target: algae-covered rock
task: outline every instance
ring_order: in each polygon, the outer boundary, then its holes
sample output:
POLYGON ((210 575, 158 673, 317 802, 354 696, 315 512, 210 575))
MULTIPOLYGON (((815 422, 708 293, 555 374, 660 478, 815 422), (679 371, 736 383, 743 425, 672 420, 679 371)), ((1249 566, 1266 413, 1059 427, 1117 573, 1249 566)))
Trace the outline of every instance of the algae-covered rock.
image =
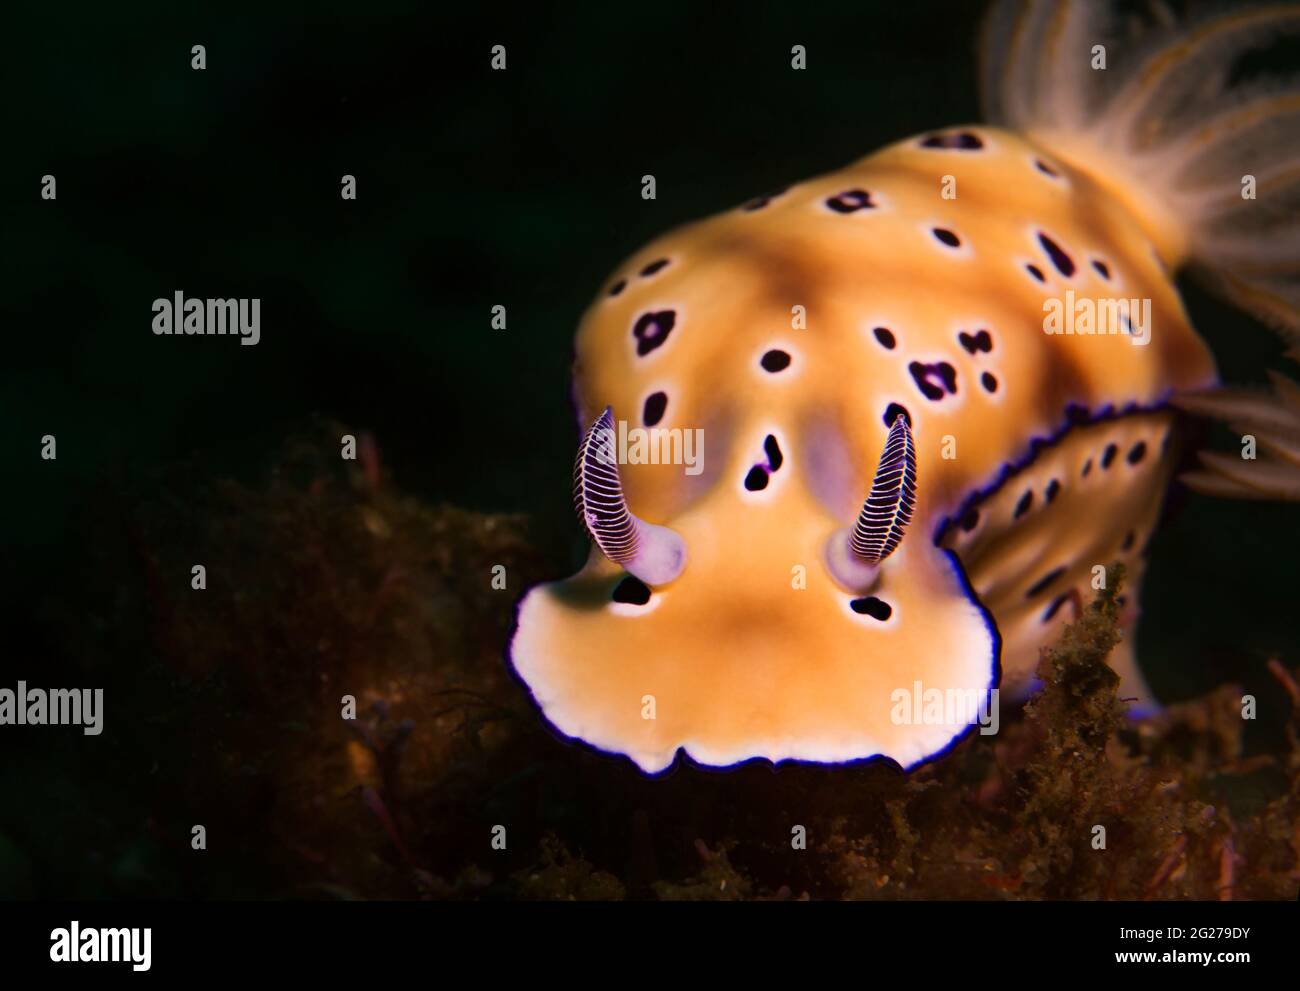
MULTIPOLYGON (((99 548, 95 587, 115 592, 70 605, 69 648, 91 670, 116 676, 114 718, 133 728, 117 753, 120 785, 95 799, 110 812, 99 828, 110 849, 145 851, 156 890, 204 896, 372 898, 711 899, 1295 898, 1300 876, 1300 752, 1296 716, 1270 751, 1245 754, 1240 691, 1232 685, 1143 721, 1131 720, 1106 658, 1120 636, 1116 616, 1121 574, 1041 658, 1042 691, 1021 713, 1004 711, 997 735, 968 737, 943 758, 908 775, 881 763, 839 767, 746 765, 722 774, 686 766, 651 780, 625 762, 558 739, 549 731, 503 659, 515 603, 526 585, 567 568, 541 551, 525 519, 431 505, 402 492, 385 476, 376 442, 362 434, 355 462, 339 458, 340 425, 320 424, 289 442, 259 483, 212 483, 179 469, 140 498, 120 496, 89 545, 99 548), (191 824, 204 823, 211 841, 202 859, 189 855, 191 824), (206 587, 192 587, 194 563, 205 566, 206 587), (124 655, 140 658, 128 672, 113 660, 124 655)), ((37 837, 12 838, 0 855, 30 878, 58 856, 37 837)), ((1293 668, 1275 661, 1276 706, 1300 704, 1293 668)))

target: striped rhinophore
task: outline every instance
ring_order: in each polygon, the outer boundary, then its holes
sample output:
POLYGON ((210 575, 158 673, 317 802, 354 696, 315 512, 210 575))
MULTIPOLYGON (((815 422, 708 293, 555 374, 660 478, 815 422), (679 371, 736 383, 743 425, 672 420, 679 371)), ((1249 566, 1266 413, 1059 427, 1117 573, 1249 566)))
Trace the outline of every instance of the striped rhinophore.
POLYGON ((577 512, 592 539, 610 560, 622 564, 632 559, 637 549, 637 532, 634 519, 627 506, 618 472, 615 430, 611 407, 606 407, 584 436, 579 448, 574 470, 574 499, 577 512))
POLYGON ((900 413, 894 419, 868 496, 857 519, 850 541, 854 554, 867 563, 878 564, 891 554, 900 543, 910 522, 916 498, 916 459, 913 441, 906 417, 900 413))

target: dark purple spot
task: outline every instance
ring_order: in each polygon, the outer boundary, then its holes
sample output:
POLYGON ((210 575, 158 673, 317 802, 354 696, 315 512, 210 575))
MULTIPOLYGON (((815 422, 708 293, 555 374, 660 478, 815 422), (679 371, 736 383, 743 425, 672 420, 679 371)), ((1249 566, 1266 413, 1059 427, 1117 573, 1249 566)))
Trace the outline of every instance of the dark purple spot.
POLYGON ((1035 158, 1035 166, 1043 173, 1054 178, 1059 177, 1059 173, 1041 159, 1035 158))
POLYGON ((998 385, 996 377, 992 374, 988 372, 984 372, 981 376, 981 383, 986 390, 990 393, 996 392, 998 385))
POLYGON ((619 279, 610 287, 608 295, 612 297, 618 295, 623 291, 627 284, 625 279, 619 279))
POLYGON ((959 524, 964 532, 968 533, 974 530, 978 524, 980 517, 979 511, 971 507, 963 516, 959 524))
POLYGON ((766 488, 769 480, 768 473, 765 467, 760 465, 755 465, 749 471, 744 481, 744 487, 750 491, 759 491, 766 488))
POLYGON ((1040 232, 1038 236, 1040 243, 1056 268, 1063 276, 1070 277, 1075 273, 1075 265, 1072 259, 1049 237, 1045 234, 1040 232))
POLYGON ((643 422, 645 426, 650 427, 654 426, 660 422, 666 409, 667 397, 664 392, 658 391, 647 397, 644 403, 643 412, 643 422))
POLYGON ((1103 469, 1108 469, 1113 462, 1118 452, 1118 446, 1112 443, 1105 448, 1100 462, 1103 469))
POLYGON ((909 411, 900 404, 891 402, 887 407, 883 417, 884 422, 887 427, 891 427, 899 415, 903 416, 909 427, 912 426, 912 422, 909 411))
POLYGON ((1084 462, 1081 472, 1081 477, 1086 477, 1089 475, 1092 468, 1092 459, 1090 458, 1084 462))
POLYGON ((926 398, 935 401, 941 400, 948 394, 957 394, 956 370, 947 362, 928 364, 915 361, 909 364, 909 371, 918 387, 926 398), (934 383, 937 378, 938 384, 934 383))
POLYGON ((660 271, 669 264, 669 259, 665 258, 661 258, 646 265, 640 272, 641 277, 649 277, 660 271))
POLYGON ((760 363, 763 368, 770 373, 775 373, 785 370, 791 363, 790 355, 782 350, 774 349, 766 352, 762 357, 760 363))
POLYGON ((1032 490, 1026 490, 1023 494, 1016 505, 1013 516, 1017 519, 1023 516, 1031 509, 1033 501, 1033 494, 1032 490))
POLYGON ((1130 465, 1136 465, 1142 461, 1146 454, 1146 445, 1144 441, 1138 441, 1128 452, 1126 459, 1130 465))
POLYGON ((1046 622, 1050 621, 1064 604, 1072 599, 1073 595, 1073 591, 1059 595, 1055 598, 1043 614, 1042 621, 1046 622))
POLYGON ((896 340, 894 334, 888 329, 884 327, 876 327, 873 331, 875 337, 880 344, 887 349, 893 349, 896 345, 896 340))
POLYGON ((979 330, 976 334, 972 335, 963 331, 958 334, 959 343, 969 353, 973 355, 979 352, 990 353, 993 348, 991 334, 986 330, 979 330))
POLYGON ((921 143, 921 147, 960 150, 977 150, 983 147, 982 142, 978 136, 969 132, 948 132, 927 136, 921 143))
POLYGON ((1045 276, 1039 267, 1031 263, 1026 265, 1026 270, 1040 283, 1045 282, 1045 276))
POLYGON ((1110 272, 1108 266, 1104 261, 1098 259, 1092 260, 1092 266, 1097 273, 1104 279, 1109 280, 1110 276, 1110 272))
POLYGON ((1059 480, 1052 479, 1045 488, 1045 499, 1048 504, 1054 501, 1061 487, 1059 480))
POLYGON ((849 605, 856 614, 867 615, 874 619, 883 622, 888 620, 892 614, 892 607, 884 601, 874 596, 853 599, 849 605))
POLYGON ((772 435, 768 435, 764 442, 764 449, 768 459, 768 466, 769 470, 774 472, 780 469, 783 463, 783 456, 776 438, 772 435))
POLYGON ((627 576, 617 585, 612 594, 612 601, 636 605, 644 605, 649 602, 651 595, 650 589, 638 579, 632 576, 627 576))
POLYGON ((1126 536, 1120 548, 1125 551, 1130 550, 1133 546, 1135 542, 1135 531, 1129 531, 1126 536))
POLYGON ((751 212, 764 208, 774 199, 786 192, 786 188, 784 187, 757 197, 745 203, 741 208, 744 212, 751 212))
POLYGON ((637 356, 645 356, 659 347, 665 342, 675 325, 675 310, 665 310, 643 314, 635 323, 633 333, 637 341, 637 356))
POLYGON ((827 207, 836 212, 844 214, 852 213, 862 209, 871 209, 876 205, 871 202, 871 196, 869 192, 859 189, 853 189, 826 200, 827 207))
POLYGON ((1054 570, 1042 578, 1027 590, 1026 594, 1026 598, 1032 598, 1039 594, 1045 590, 1065 573, 1065 568, 1061 567, 1054 570))
POLYGON ((954 248, 959 247, 960 241, 957 235, 950 230, 943 228, 932 228, 932 233, 934 237, 947 246, 954 248))

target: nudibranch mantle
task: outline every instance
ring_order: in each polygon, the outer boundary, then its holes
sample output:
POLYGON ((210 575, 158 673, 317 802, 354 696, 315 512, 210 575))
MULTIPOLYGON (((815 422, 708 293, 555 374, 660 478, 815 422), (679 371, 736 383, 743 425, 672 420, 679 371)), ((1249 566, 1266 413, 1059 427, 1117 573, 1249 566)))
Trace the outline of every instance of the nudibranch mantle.
POLYGON ((668 234, 628 259, 586 313, 577 336, 574 392, 582 430, 609 408, 624 428, 699 432, 700 465, 619 463, 622 493, 637 518, 677 534, 687 554, 680 574, 660 586, 644 584, 596 549, 579 575, 531 589, 519 609, 510 660, 553 726, 604 751, 625 754, 647 772, 663 771, 681 751, 700 764, 724 766, 755 758, 833 762, 882 757, 908 768, 935 756, 971 729, 971 719, 917 719, 916 693, 1026 695, 1038 653, 1092 596, 1095 569, 1120 559, 1128 564, 1126 640, 1112 658, 1127 697, 1148 697, 1130 653, 1143 546, 1158 515, 1171 463, 1169 394, 1216 383, 1214 360, 1190 325, 1169 274, 1180 261, 1181 244, 1083 172, 1028 138, 992 127, 968 126, 906 140, 852 164, 668 234), (904 416, 915 448, 916 492, 908 532, 865 590, 846 588, 827 564, 827 541, 851 528, 875 475, 890 427, 904 416), (1132 321, 1087 334, 1080 321, 1113 298, 1138 301, 1132 321))

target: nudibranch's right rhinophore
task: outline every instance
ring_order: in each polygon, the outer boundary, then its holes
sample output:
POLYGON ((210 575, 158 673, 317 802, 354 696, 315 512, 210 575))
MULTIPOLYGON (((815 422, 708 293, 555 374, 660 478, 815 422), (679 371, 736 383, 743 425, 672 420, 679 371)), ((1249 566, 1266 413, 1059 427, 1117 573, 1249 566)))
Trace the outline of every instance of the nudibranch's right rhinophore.
MULTIPOLYGON (((1033 691, 1037 652, 1080 612, 1113 561, 1126 564, 1124 639, 1111 658, 1126 698, 1153 704, 1131 651, 1145 547, 1157 521, 1174 458, 1171 399, 1204 396, 1218 381, 1211 353, 1190 325, 1172 278, 1185 267, 1208 273, 1234 301, 1295 332, 1300 291, 1300 91, 1236 85, 1230 69, 1242 54, 1300 26, 1300 6, 1257 7, 1126 35, 1110 30, 1110 3, 996 3, 984 43, 984 100, 994 126, 961 126, 902 141, 836 172, 797 183, 661 237, 620 266, 585 316, 578 334, 575 391, 583 437, 575 472, 576 504, 595 545, 586 567, 571 579, 532 588, 520 606, 510 658, 550 723, 562 733, 660 772, 681 752, 702 765, 725 766, 756 758, 831 762, 885 757, 909 768, 938 755, 969 731, 991 694, 1022 698, 1033 691), (694 438, 692 465, 648 463, 648 449, 678 458, 694 438), (1256 199, 1243 198, 1243 176, 1257 179, 1256 199)), ((1294 439, 1276 446, 1299 465, 1294 439)))

